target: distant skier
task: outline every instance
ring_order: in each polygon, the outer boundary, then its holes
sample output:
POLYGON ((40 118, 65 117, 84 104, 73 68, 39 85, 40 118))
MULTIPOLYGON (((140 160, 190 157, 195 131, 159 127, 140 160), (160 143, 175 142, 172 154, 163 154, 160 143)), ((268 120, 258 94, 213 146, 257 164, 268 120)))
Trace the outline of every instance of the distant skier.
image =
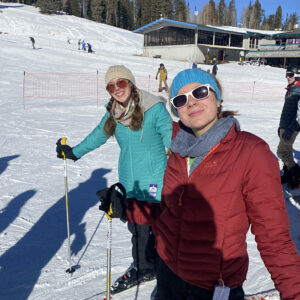
POLYGON ((156 76, 156 81, 158 78, 158 74, 159 76, 159 87, 158 91, 161 92, 162 92, 162 82, 164 82, 165 88, 168 93, 169 89, 168 85, 166 81, 167 81, 167 76, 168 74, 166 69, 163 63, 161 63, 159 68, 158 69, 156 76))
POLYGON ((92 47, 93 46, 89 43, 87 43, 88 51, 88 53, 92 53, 93 52, 92 47))
POLYGON ((215 77, 217 74, 218 69, 217 64, 217 60, 216 62, 215 60, 214 65, 212 69, 212 73, 215 77))
POLYGON ((82 50, 86 51, 86 44, 83 40, 82 43, 82 50))
POLYGON ((81 39, 79 39, 78 42, 78 50, 80 50, 81 43, 81 39))
POLYGON ((300 126, 297 120, 297 110, 300 103, 300 66, 288 66, 286 73, 287 82, 288 80, 287 92, 285 96, 285 102, 282 110, 278 132, 280 140, 277 151, 278 156, 284 164, 283 169, 283 175, 281 178, 282 183, 286 183, 292 188, 297 187, 300 183, 300 166, 295 162, 293 154, 293 145, 297 136, 298 136, 300 130, 300 126))
POLYGON ((32 37, 30 37, 30 41, 32 42, 32 48, 35 49, 36 49, 35 46, 35 39, 32 37))

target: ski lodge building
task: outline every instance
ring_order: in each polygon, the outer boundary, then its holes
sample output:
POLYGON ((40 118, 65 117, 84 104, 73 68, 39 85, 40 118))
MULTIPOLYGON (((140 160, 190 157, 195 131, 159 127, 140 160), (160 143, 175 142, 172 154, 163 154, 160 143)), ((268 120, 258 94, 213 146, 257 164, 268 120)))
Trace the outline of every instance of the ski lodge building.
POLYGON ((300 29, 295 29, 291 31, 268 31, 226 26, 220 26, 200 25, 161 18, 135 30, 134 33, 139 33, 144 35, 144 42, 143 55, 147 57, 161 58, 201 63, 211 61, 214 57, 219 61, 239 61, 241 56, 243 60, 254 60, 259 59, 263 60, 265 64, 284 67, 290 64, 300 64, 300 29))

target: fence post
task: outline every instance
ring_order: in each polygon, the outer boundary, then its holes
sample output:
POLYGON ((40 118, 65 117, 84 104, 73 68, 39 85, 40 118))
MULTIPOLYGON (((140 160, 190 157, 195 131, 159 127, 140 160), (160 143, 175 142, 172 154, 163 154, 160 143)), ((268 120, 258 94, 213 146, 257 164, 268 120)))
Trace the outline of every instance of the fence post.
POLYGON ((251 105, 253 100, 254 94, 255 82, 254 80, 253 85, 252 96, 251 103, 251 105))
POLYGON ((148 84, 148 92, 152 92, 150 90, 150 75, 149 73, 148 84))
POLYGON ((25 111, 25 70, 23 74, 24 75, 23 78, 23 105, 25 111))
POLYGON ((97 69, 97 77, 96 75, 97 81, 97 108, 98 106, 98 80, 99 82, 98 73, 99 73, 97 69))

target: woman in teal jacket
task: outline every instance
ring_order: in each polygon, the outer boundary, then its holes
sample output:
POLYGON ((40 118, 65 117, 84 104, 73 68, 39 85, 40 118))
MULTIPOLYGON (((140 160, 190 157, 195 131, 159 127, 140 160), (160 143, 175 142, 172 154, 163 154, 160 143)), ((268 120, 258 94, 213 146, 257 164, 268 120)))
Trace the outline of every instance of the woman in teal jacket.
MULTIPOLYGON (((160 202, 164 171, 167 163, 166 148, 170 147, 172 131, 172 119, 165 106, 164 100, 136 87, 134 77, 130 70, 123 66, 116 65, 109 68, 105 77, 106 89, 112 97, 106 107, 106 113, 97 127, 79 144, 72 148, 67 145, 61 145, 60 139, 57 144, 57 156, 62 159, 62 150, 67 158, 75 160, 104 144, 111 136, 115 136, 120 148, 120 153, 118 169, 120 183, 125 187, 128 198, 134 198, 141 201, 160 202)), ((132 234, 132 245, 133 265, 112 285, 112 293, 121 291, 140 282, 155 278, 154 263, 146 260, 145 249, 152 239, 152 231, 150 226, 133 223, 129 223, 128 228, 132 234)))

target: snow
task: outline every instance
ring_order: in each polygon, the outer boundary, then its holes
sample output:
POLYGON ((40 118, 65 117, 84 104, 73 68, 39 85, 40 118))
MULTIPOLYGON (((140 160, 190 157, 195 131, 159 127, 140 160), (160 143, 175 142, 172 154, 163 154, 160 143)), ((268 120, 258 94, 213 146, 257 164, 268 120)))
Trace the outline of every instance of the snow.
MULTIPOLYGON (((97 125, 105 111, 102 104, 107 102, 108 96, 104 90, 99 91, 103 99, 98 107, 92 100, 67 100, 26 99, 26 110, 22 107, 23 72, 42 73, 62 73, 105 72, 110 65, 123 64, 130 68, 137 77, 147 79, 151 75, 151 86, 157 88, 157 83, 154 79, 160 60, 142 57, 143 36, 128 31, 66 15, 41 15, 36 8, 30 6, 0 2, 0 60, 1 64, 0 87, 0 138, 0 238, 0 296, 1 300, 22 299, 101 299, 106 286, 106 241, 107 219, 98 208, 98 200, 94 192, 116 182, 118 178, 117 164, 119 151, 116 140, 111 139, 104 145, 76 162, 68 161, 68 177, 72 264, 77 270, 71 275, 65 272, 68 267, 68 249, 64 189, 64 162, 56 158, 55 143, 59 137, 67 136, 69 145, 76 145, 97 125), (93 44, 94 54, 89 54, 77 49, 78 38, 93 44), (30 35, 35 37, 37 50, 31 48, 30 35)), ((267 66, 240 66, 235 63, 219 65, 218 77, 224 88, 224 109, 238 110, 241 128, 259 136, 267 142, 275 154, 278 142, 277 131, 286 83, 284 70, 267 66)), ((125 223, 113 219, 112 252, 112 281, 122 274, 132 261, 130 236, 125 223)), ((244 285, 247 294, 271 290, 274 286, 257 250, 253 236, 249 232, 248 241, 250 264, 247 280, 244 285)), ((155 283, 154 281, 113 297, 117 299, 149 299, 155 283)), ((190 66, 189 62, 163 60, 169 73, 169 81, 182 69, 190 66)), ((277 295, 267 299, 280 299, 277 295)), ((295 149, 300 146, 297 139, 295 149)), ((202 66, 207 70, 212 66, 202 66)))

